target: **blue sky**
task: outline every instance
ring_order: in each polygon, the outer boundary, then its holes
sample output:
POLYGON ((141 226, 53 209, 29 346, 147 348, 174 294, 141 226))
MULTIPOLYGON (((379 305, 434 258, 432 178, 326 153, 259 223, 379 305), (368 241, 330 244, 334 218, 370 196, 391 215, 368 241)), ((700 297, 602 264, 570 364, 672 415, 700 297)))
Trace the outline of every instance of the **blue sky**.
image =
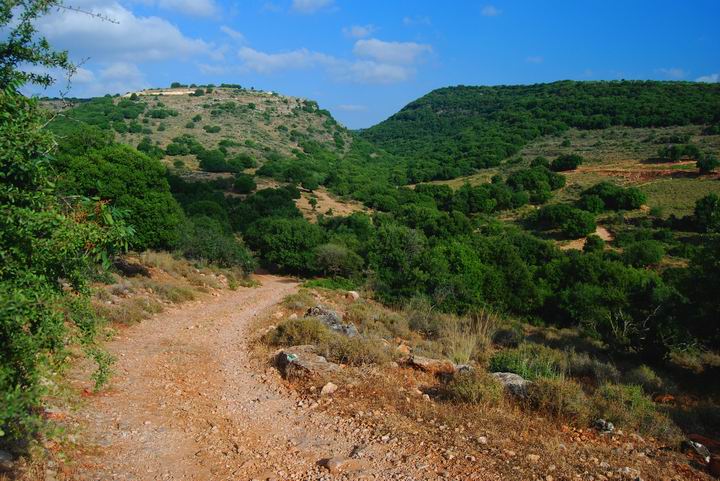
POLYGON ((75 60, 84 62, 73 80, 72 97, 126 92, 152 86, 166 86, 173 81, 188 83, 234 83, 316 100, 350 128, 367 127, 381 121, 416 98, 436 88, 451 85, 525 84, 558 80, 643 79, 719 81, 720 70, 720 0, 696 1, 633 0, 577 1, 358 0, 76 0, 69 4, 111 18, 112 23, 62 9, 42 19, 38 28, 58 48, 68 49, 75 60))

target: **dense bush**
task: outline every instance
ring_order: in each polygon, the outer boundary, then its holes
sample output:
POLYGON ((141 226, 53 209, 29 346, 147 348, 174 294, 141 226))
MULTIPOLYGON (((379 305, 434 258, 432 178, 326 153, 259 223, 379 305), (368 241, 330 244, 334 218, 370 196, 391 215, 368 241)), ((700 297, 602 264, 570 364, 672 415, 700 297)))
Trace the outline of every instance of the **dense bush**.
POLYGON ((249 226, 245 234, 245 239, 250 247, 259 252, 264 259, 280 268, 293 272, 307 272, 312 269, 314 261, 314 249, 322 243, 324 237, 323 232, 317 225, 311 224, 302 218, 289 219, 285 218, 270 217, 261 219, 249 226))
POLYGON ((569 238, 576 238, 585 236, 595 231, 596 227, 595 217, 592 213, 579 209, 573 207, 567 204, 556 204, 544 206, 536 214, 538 225, 543 228, 556 229, 560 229, 565 236, 569 238))
POLYGON ((446 388, 448 394, 451 399, 461 402, 477 404, 492 405, 497 405, 501 403, 504 397, 504 387, 498 380, 484 372, 474 371, 464 373, 459 373, 452 377, 446 388))
POLYGON ((720 197, 717 195, 712 193, 705 196, 697 201, 694 210, 694 216, 696 224, 702 232, 720 232, 720 197))
POLYGON ((646 201, 646 197, 644 193, 635 187, 624 188, 610 182, 604 181, 593 186, 583 191, 580 202, 582 207, 592 211, 600 205, 594 198, 599 198, 603 203, 604 210, 632 210, 640 208, 646 201))
POLYGON ((82 128, 63 139, 54 165, 59 173, 58 187, 63 193, 92 197, 98 197, 109 201, 113 207, 126 211, 127 223, 136 229, 131 245, 137 249, 174 247, 179 239, 179 228, 182 221, 182 212, 170 192, 163 164, 128 146, 113 143, 101 136, 88 143, 88 138, 95 134, 82 128))
POLYGON ((184 255, 189 258, 211 262, 224 267, 239 267, 246 273, 252 272, 255 266, 255 261, 247 248, 237 239, 226 231, 220 221, 206 216, 196 216, 187 221, 180 244, 180 248, 184 255))
POLYGON ((329 243, 320 245, 315 250, 315 266, 319 272, 325 275, 346 277, 353 277, 359 273, 362 268, 364 262, 362 258, 357 254, 343 245, 329 243))
POLYGON ((499 351, 490 358, 489 369, 494 372, 510 372, 515 373, 530 381, 542 378, 555 378, 561 376, 565 369, 565 357, 563 353, 539 344, 524 343, 516 348, 499 351))
POLYGON ((233 185, 233 189, 237 192, 241 194, 248 194, 256 189, 257 185, 255 181, 253 176, 248 174, 238 173, 235 177, 233 185))
POLYGON ((626 263, 635 267, 643 267, 659 263, 666 253, 662 243, 655 240, 644 240, 633 243, 625 247, 623 253, 623 259, 626 263))
POLYGON ((596 391, 592 399, 592 407, 596 417, 605 419, 619 426, 626 428, 633 428, 642 432, 658 436, 670 436, 675 434, 676 429, 669 419, 658 411, 652 400, 645 394, 640 386, 613 384, 605 384, 596 391))
POLYGON ((550 170, 557 172, 573 170, 577 168, 583 161, 583 159, 581 156, 574 154, 564 154, 554 159, 550 165, 550 170))
POLYGON ((554 418, 570 421, 579 426, 587 426, 591 416, 588 399, 580 385, 572 380, 561 378, 541 378, 532 383, 528 389, 528 401, 532 407, 554 418))

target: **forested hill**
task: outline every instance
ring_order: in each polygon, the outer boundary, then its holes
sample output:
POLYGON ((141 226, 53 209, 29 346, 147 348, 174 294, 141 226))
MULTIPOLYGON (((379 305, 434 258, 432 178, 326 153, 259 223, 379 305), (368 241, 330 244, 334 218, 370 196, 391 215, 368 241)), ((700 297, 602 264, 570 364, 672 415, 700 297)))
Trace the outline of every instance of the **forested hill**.
POLYGON ((562 81, 547 84, 482 87, 458 86, 438 89, 411 103, 387 120, 362 132, 363 137, 389 152, 411 160, 410 180, 415 182, 451 178, 466 174, 474 169, 496 165, 503 159, 515 154, 526 142, 543 135, 556 134, 571 127, 586 129, 600 129, 616 125, 635 127, 653 127, 696 124, 720 123, 720 84, 709 84, 681 82, 636 81, 589 82, 562 81))

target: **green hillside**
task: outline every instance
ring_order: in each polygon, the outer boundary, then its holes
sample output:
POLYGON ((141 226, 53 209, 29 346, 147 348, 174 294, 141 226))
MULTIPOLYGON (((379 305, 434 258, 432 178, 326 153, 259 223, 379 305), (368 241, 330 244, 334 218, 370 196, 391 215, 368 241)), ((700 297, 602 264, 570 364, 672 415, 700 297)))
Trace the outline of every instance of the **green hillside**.
POLYGON ((438 89, 411 103, 385 121, 361 133, 363 137, 389 152, 409 160, 409 177, 412 182, 452 178, 467 174, 478 168, 498 165, 501 160, 517 153, 527 142, 545 135, 556 135, 572 127, 583 129, 603 129, 611 126, 656 127, 717 123, 720 119, 720 85, 680 82, 635 81, 593 82, 563 81, 554 83, 523 86, 472 87, 462 86, 438 89))

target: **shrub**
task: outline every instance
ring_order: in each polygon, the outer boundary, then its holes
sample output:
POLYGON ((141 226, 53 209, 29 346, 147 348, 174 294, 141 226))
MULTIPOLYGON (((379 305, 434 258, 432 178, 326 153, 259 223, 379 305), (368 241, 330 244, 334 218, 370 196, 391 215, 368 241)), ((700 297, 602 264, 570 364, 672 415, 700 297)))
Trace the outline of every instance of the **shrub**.
POLYGON ((314 250, 323 240, 323 230, 315 224, 311 224, 302 218, 291 219, 277 218, 270 217, 261 219, 250 226, 245 234, 245 238, 249 245, 260 252, 263 258, 281 268, 296 272, 306 272, 312 270, 314 262, 314 250))
POLYGON ((264 342, 278 346, 315 345, 327 342, 330 338, 332 334, 326 325, 315 318, 298 318, 300 319, 287 320, 280 324, 273 330, 267 333, 263 338, 264 342))
POLYGON ((223 226, 218 220, 205 216, 197 216, 188 221, 183 233, 180 245, 180 249, 187 258, 210 261, 224 267, 239 267, 246 273, 251 273, 255 266, 255 261, 247 248, 238 239, 227 233, 223 226))
POLYGON ((235 179, 233 185, 234 190, 239 193, 244 194, 248 194, 257 188, 257 185, 255 181, 253 176, 247 174, 241 173, 235 174, 235 179))
POLYGON ((284 299, 283 304, 286 307, 290 309, 296 309, 305 310, 315 305, 316 305, 316 301, 309 291, 305 289, 300 289, 297 293, 289 295, 284 299))
POLYGON ((662 379, 647 365, 641 365, 631 370, 623 376, 624 383, 641 386, 647 394, 655 394, 661 392, 663 385, 662 379))
POLYGON ((720 166, 720 160, 712 154, 708 154, 697 160, 697 166, 701 174, 709 174, 719 166, 720 166))
POLYGON ((391 353, 381 339, 358 336, 348 337, 334 333, 325 342, 319 343, 318 352, 322 354, 327 358, 335 362, 356 366, 368 364, 376 364, 388 362, 392 359, 391 353))
POLYGON ((547 228, 559 228, 567 238, 575 238, 582 237, 595 231, 596 227, 595 217, 592 213, 579 209, 573 207, 567 204, 555 204, 542 207, 537 213, 537 219, 540 226, 547 228))
POLYGON ((490 358, 489 369, 493 372, 510 372, 515 373, 529 380, 535 380, 541 378, 555 378, 563 374, 566 364, 565 356, 562 352, 539 344, 523 343, 518 348, 499 351, 490 358))
POLYGON ((591 205, 596 202, 592 200, 585 200, 586 197, 593 196, 599 197, 602 201, 606 210, 632 210, 640 208, 646 201, 646 197, 644 193, 635 187, 624 188, 610 182, 605 181, 597 184, 585 190, 581 195, 580 205, 586 204, 591 205))
POLYGON ((446 386, 446 393, 451 399, 459 402, 476 404, 491 405, 499 405, 502 401, 504 397, 504 389, 502 384, 496 379, 485 372, 474 371, 458 373, 454 376, 446 386))
POLYGON ((567 371, 569 375, 575 378, 589 378, 599 385, 609 382, 617 382, 620 377, 620 373, 614 365, 606 363, 592 357, 587 353, 578 353, 571 350, 567 355, 567 371))
POLYGON ((217 133, 221 131, 221 127, 219 126, 204 125, 203 128, 207 133, 217 133))
POLYGON ((582 157, 576 154, 566 154, 560 156, 553 160, 550 165, 550 169, 556 172, 573 170, 577 168, 583 161, 582 157))
POLYGON ((330 243, 331 244, 322 244, 315 248, 315 265, 318 270, 326 275, 348 277, 352 277, 359 273, 363 265, 363 259, 356 253, 344 246, 330 243))
POLYGON ((625 247, 623 254, 623 260, 628 264, 635 267, 643 267, 659 263, 666 253, 662 243, 655 240, 643 240, 641 241, 635 242, 625 247))
POLYGON ((590 408, 587 397, 579 384, 574 381, 562 378, 538 379, 528 387, 528 402, 535 409, 557 419, 568 420, 578 425, 585 426, 590 419, 590 408))
POLYGON ((713 193, 711 193, 696 201, 694 212, 695 221, 699 229, 704 232, 720 232, 720 196, 713 193))
POLYGON ((591 401, 595 417, 605 419, 625 428, 633 428, 652 435, 669 437, 677 433, 677 429, 667 417, 659 412, 651 399, 645 394, 640 386, 616 384, 604 384, 594 394, 591 401))
POLYGON ((601 238, 594 234, 590 234, 592 235, 587 236, 585 244, 583 247, 583 252, 600 252, 604 250, 605 245, 605 241, 601 238))

